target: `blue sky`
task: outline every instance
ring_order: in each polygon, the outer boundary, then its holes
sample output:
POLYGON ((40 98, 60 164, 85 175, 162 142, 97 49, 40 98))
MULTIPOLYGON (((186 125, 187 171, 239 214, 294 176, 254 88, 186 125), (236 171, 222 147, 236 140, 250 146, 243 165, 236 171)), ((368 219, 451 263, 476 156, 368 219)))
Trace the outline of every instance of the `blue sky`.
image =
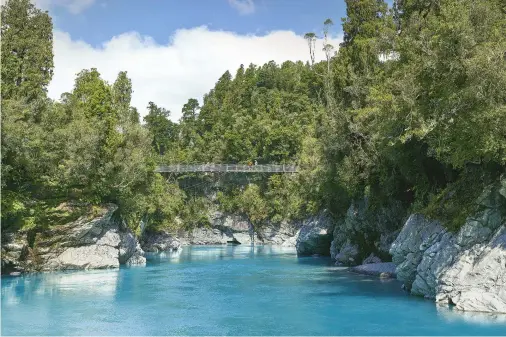
MULTIPOLYGON (((182 107, 190 97, 200 99, 212 88, 219 77, 228 69, 233 75, 241 64, 247 65, 251 63, 261 65, 272 60, 280 64, 285 61, 307 61, 309 57, 308 46, 303 37, 304 33, 311 31, 321 35, 323 21, 329 17, 335 22, 331 42, 337 50, 342 38, 340 18, 346 13, 344 0, 33 0, 39 8, 47 9, 53 18, 55 67, 53 79, 48 88, 49 97, 57 100, 63 92, 72 90, 76 74, 83 69, 97 68, 105 80, 112 83, 120 71, 126 71, 133 82, 132 104, 144 116, 148 102, 152 101, 171 111, 171 119, 178 121, 182 107)), ((324 59, 323 41, 317 40, 316 59, 324 59)))
POLYGON ((334 28, 336 34, 341 32, 340 20, 346 13, 343 0, 256 0, 252 1, 204 0, 98 0, 83 8, 77 13, 70 12, 66 6, 57 5, 64 2, 56 1, 50 10, 54 18, 55 27, 69 33, 74 39, 81 39, 95 46, 115 36, 128 31, 135 31, 143 35, 150 35, 157 43, 166 43, 172 33, 181 28, 190 28, 205 25, 214 30, 222 30, 231 31, 241 34, 258 34, 263 35, 275 30, 289 30, 301 35, 306 32, 320 29, 321 23, 328 17, 332 18, 336 24, 334 28))

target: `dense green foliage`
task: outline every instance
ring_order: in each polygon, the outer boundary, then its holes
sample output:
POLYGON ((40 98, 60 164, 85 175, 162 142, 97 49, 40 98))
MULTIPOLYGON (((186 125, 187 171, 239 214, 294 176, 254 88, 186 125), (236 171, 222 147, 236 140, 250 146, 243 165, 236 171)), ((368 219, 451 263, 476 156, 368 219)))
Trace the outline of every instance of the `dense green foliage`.
POLYGON ((2 230, 10 230, 19 228, 35 230, 67 221, 80 213, 82 204, 94 205, 109 202, 116 203, 124 220, 135 229, 142 217, 153 223, 171 223, 182 205, 184 194, 178 187, 167 183, 160 175, 153 173, 156 163, 156 156, 152 149, 153 138, 149 129, 140 125, 137 111, 130 106, 132 85, 125 72, 121 72, 113 85, 106 84, 96 69, 84 70, 78 74, 72 92, 62 94, 60 102, 53 102, 46 97, 46 88, 52 76, 52 24, 48 15, 34 8, 28 0, 11 0, 2 9, 2 103, 2 230))
POLYGON ((9 0, 2 11, 2 228, 38 228, 69 219, 68 212, 57 213, 62 202, 95 204, 110 202, 119 204, 121 217, 135 230, 142 218, 156 228, 186 228, 207 224, 206 210, 217 207, 223 211, 245 214, 256 227, 269 220, 274 222, 301 218, 327 207, 336 217, 340 217, 352 201, 367 198, 372 208, 400 200, 406 212, 419 211, 444 221, 451 228, 456 228, 472 210, 472 202, 485 186, 506 171, 506 8, 503 0, 398 0, 391 9, 383 0, 347 0, 347 17, 341 20, 345 39, 338 48, 327 43, 333 23, 329 18, 323 25, 323 45, 318 45, 315 33, 307 33, 309 62, 240 66, 234 77, 226 71, 203 99, 202 107, 194 97, 184 105, 179 123, 169 120, 170 112, 150 101, 141 125, 138 111, 130 105, 132 84, 126 72, 120 72, 112 86, 102 79, 97 69, 84 70, 78 74, 72 91, 53 102, 46 97, 46 88, 52 76, 52 24, 49 16, 33 7, 28 0, 9 0), (159 163, 255 163, 298 163, 302 171, 295 175, 207 175, 163 176, 152 171, 159 163), (323 48, 327 59, 321 62, 314 62, 315 48, 323 48))

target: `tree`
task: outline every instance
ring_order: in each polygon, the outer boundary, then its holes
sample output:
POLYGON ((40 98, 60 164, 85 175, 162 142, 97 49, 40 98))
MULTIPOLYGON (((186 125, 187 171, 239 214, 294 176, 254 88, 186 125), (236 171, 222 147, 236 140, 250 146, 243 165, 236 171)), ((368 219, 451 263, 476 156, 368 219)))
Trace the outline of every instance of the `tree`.
POLYGON ((199 104, 197 100, 193 98, 192 98, 188 100, 188 101, 183 107, 182 112, 182 116, 181 120, 182 122, 186 122, 194 120, 198 117, 197 116, 199 108, 199 104))
POLYGON ((329 31, 332 26, 333 26, 333 21, 329 18, 325 20, 323 34, 324 32, 323 51, 325 52, 327 63, 327 72, 330 77, 330 61, 333 55, 332 54, 333 49, 334 51, 334 47, 328 42, 329 36, 329 31))
POLYGON ((164 155, 168 151, 175 140, 177 135, 176 126, 169 118, 171 112, 158 106, 152 102, 149 102, 148 107, 148 114, 144 118, 146 126, 153 138, 152 142, 153 148, 159 155, 164 155))
POLYGON ((310 57, 311 65, 312 66, 314 66, 315 60, 315 47, 316 37, 315 33, 311 32, 309 32, 304 35, 304 37, 308 44, 310 57))
POLYGON ((38 9, 28 0, 10 0, 2 7, 1 16, 1 62, 2 66, 1 73, 1 91, 3 100, 11 98, 22 98, 29 101, 45 96, 47 88, 53 74, 53 50, 52 21, 48 14, 38 9))
POLYGON ((89 69, 91 70, 86 69, 77 74, 71 100, 73 107, 83 112, 87 118, 96 117, 103 119, 112 119, 117 120, 118 112, 113 107, 113 98, 112 91, 108 84, 101 78, 99 73, 96 68, 89 69))
POLYGON ((137 111, 130 107, 131 99, 133 90, 132 87, 132 82, 130 78, 128 78, 126 71, 123 71, 118 74, 117 78, 112 87, 112 97, 115 110, 117 110, 119 115, 119 120, 121 124, 132 122, 138 122, 138 115, 137 111))

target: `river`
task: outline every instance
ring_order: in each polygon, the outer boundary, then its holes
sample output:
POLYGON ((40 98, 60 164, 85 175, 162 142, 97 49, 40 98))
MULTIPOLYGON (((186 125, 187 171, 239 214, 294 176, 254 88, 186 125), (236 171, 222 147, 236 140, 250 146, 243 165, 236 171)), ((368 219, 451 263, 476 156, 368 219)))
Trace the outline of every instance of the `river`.
POLYGON ((396 280, 381 281, 377 278, 353 274, 332 265, 330 258, 318 257, 297 258, 294 248, 259 246, 198 246, 186 247, 179 253, 149 255, 147 267, 125 267, 118 270, 108 270, 48 273, 16 277, 2 277, 1 292, 1 335, 504 335, 506 331, 506 316, 456 312, 446 308, 438 308, 433 302, 407 295, 396 280))

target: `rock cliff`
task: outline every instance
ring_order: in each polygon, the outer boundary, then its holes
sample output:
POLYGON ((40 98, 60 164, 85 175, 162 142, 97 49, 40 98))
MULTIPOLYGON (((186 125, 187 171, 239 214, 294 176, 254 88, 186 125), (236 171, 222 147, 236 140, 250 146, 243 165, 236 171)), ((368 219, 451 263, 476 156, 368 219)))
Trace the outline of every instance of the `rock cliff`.
POLYGON ((126 227, 117 221, 112 220, 113 213, 117 210, 117 206, 110 204, 83 215, 74 221, 64 225, 51 226, 34 234, 28 231, 22 231, 15 233, 6 233, 2 240, 2 273, 83 269, 117 268, 121 264, 131 265, 136 264, 145 264, 146 260, 137 240, 133 234, 126 227))
POLYGON ((296 244, 297 254, 302 256, 315 254, 322 255, 329 255, 332 240, 333 222, 330 216, 325 211, 316 216, 308 218, 307 220, 303 221, 302 225, 296 235, 296 244))
POLYGON ((141 246, 145 251, 154 252, 169 250, 176 250, 181 245, 215 245, 231 243, 236 244, 267 244, 296 247, 298 255, 329 255, 330 244, 332 240, 333 223, 330 217, 324 212, 301 221, 274 223, 269 222, 259 227, 255 228, 245 216, 235 214, 226 214, 216 211, 209 213, 209 221, 211 225, 195 228, 188 231, 181 231, 172 234, 164 231, 145 233, 141 241, 141 246))
POLYGON ((331 257, 336 260, 336 264, 343 265, 354 266, 359 264, 376 263, 390 261, 389 249, 391 244, 395 239, 403 223, 405 212, 399 203, 392 202, 388 207, 384 207, 377 209, 371 209, 367 199, 361 201, 352 203, 348 209, 344 218, 337 222, 333 231, 333 238, 330 250, 331 257))
POLYGON ((390 250, 395 264, 397 277, 404 283, 405 288, 413 294, 434 299, 438 302, 452 304, 457 309, 468 311, 495 312, 506 313, 506 178, 499 183, 486 189, 477 202, 477 212, 469 218, 457 233, 447 232, 439 222, 429 220, 418 214, 410 216, 399 235, 392 245, 390 250))

